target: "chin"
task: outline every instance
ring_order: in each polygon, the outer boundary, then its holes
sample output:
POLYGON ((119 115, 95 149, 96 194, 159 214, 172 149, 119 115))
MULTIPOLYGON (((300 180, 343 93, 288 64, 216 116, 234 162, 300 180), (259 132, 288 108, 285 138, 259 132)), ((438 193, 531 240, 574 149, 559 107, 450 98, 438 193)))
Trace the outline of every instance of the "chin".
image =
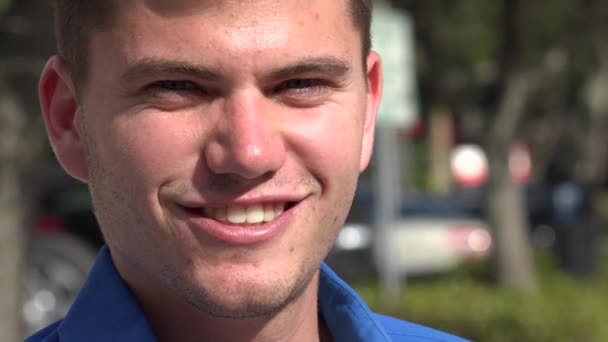
POLYGON ((183 295, 187 301, 203 312, 213 317, 222 318, 238 319, 271 316, 280 311, 301 297, 312 281, 316 270, 295 272, 254 272, 248 273, 244 270, 231 272, 226 268, 214 276, 208 274, 199 276, 197 281, 175 284, 179 293, 183 295))
POLYGON ((230 298, 207 293, 200 293, 190 298, 191 303, 201 311, 213 317, 219 318, 238 319, 265 317, 272 316, 279 312, 291 302, 287 297, 277 295, 270 297, 260 294, 256 296, 234 296, 230 298))

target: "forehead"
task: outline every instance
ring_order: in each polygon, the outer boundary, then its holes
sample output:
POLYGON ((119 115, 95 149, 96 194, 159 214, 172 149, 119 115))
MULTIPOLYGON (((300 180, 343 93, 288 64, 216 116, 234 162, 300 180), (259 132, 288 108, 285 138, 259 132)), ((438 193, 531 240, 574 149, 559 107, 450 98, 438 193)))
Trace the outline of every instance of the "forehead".
POLYGON ((124 7, 136 7, 145 8, 159 15, 174 16, 187 16, 193 14, 206 14, 211 16, 226 15, 238 20, 241 15, 250 14, 257 14, 261 18, 270 14, 278 14, 286 12, 291 12, 303 14, 302 11, 314 11, 321 12, 337 5, 337 7, 344 7, 346 1, 340 0, 326 1, 314 0, 218 0, 127 0, 121 3, 127 5, 124 7))
POLYGON ((128 0, 120 2, 116 24, 112 30, 115 36, 111 38, 114 44, 126 46, 126 52, 132 55, 139 49, 145 48, 148 52, 161 49, 160 45, 170 43, 175 53, 191 53, 195 49, 227 54, 255 53, 280 48, 285 48, 305 50, 313 47, 358 49, 360 43, 347 6, 347 0, 240 0, 177 0, 128 0))

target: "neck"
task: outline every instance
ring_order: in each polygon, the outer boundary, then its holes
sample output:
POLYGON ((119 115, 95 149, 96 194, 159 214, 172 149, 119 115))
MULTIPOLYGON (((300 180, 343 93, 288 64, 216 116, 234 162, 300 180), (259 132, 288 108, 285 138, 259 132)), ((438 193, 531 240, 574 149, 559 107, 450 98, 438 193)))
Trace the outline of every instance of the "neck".
POLYGON ((230 342, 234 341, 263 342, 294 341, 330 341, 329 333, 327 328, 321 320, 317 310, 318 278, 317 272, 301 296, 288 305, 281 311, 270 316, 241 319, 230 319, 213 317, 193 306, 182 298, 178 298, 172 293, 164 289, 146 293, 133 288, 148 321, 159 341, 205 341, 230 342))

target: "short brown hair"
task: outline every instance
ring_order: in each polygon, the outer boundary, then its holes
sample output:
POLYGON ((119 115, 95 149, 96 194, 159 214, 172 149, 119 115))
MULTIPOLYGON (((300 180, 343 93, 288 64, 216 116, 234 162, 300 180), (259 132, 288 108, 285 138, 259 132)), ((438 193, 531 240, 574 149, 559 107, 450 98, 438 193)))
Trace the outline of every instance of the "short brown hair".
MULTIPOLYGON (((95 31, 111 27, 116 9, 116 0, 53 0, 54 8, 56 43, 59 55, 63 58, 75 82, 79 84, 85 81, 88 69, 89 45, 88 40, 91 33, 95 31)), ((360 32, 362 44, 362 51, 364 59, 369 54, 371 47, 371 34, 370 30, 371 24, 372 0, 348 0, 350 14, 354 25, 360 32)))

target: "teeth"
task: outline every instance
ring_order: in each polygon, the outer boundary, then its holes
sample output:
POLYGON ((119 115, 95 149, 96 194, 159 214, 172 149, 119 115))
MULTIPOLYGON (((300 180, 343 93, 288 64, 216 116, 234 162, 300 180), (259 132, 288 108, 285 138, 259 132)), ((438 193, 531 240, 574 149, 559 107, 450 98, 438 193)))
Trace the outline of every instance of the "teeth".
POLYGON ((247 211, 245 207, 241 206, 232 206, 227 208, 227 220, 232 223, 236 223, 238 224, 247 222, 247 211))
POLYGON ((265 222, 269 222, 273 220, 277 216, 275 213, 274 207, 276 207, 272 204, 267 204, 265 205, 264 206, 264 220, 265 222))
POLYGON ((278 203, 274 204, 257 204, 245 207, 246 206, 233 206, 218 208, 203 208, 204 215, 222 222, 227 222, 235 224, 241 224, 245 223, 252 224, 258 224, 264 222, 269 222, 274 220, 284 212, 285 203, 278 203))
POLYGON ((252 205, 247 208, 246 213, 247 218, 247 223, 259 223, 264 221, 264 209, 262 205, 252 205))

